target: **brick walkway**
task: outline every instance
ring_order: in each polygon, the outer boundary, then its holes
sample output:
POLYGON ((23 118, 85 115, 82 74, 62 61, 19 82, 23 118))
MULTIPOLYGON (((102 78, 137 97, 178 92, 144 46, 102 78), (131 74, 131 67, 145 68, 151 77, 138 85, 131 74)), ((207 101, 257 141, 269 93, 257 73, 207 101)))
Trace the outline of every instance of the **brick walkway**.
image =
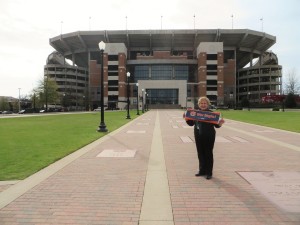
POLYGON ((0 224, 44 224, 68 224, 131 225, 169 225, 228 224, 233 225, 246 224, 295 225, 300 223, 300 149, 299 134, 227 120, 225 125, 217 131, 217 138, 214 151, 215 162, 213 180, 193 176, 197 171, 198 164, 193 136, 193 129, 187 126, 182 118, 182 111, 172 110, 151 110, 117 131, 112 133, 46 169, 39 174, 13 185, 0 193, 0 224), (147 210, 146 202, 159 196, 154 189, 150 195, 145 193, 145 189, 163 184, 165 177, 169 192, 162 196, 170 200, 152 207, 163 210, 171 205, 171 219, 147 210), (158 166, 154 171, 165 172, 166 176, 161 173, 161 180, 154 181, 149 178, 149 165, 158 166), (272 185, 266 182, 281 173, 285 174, 286 181, 272 185), (154 157, 150 157, 158 148, 163 152, 162 157, 159 152, 154 157), (159 130, 162 143, 155 143, 159 130), (284 190, 276 191, 273 187, 279 187, 287 185, 284 190), (265 175, 267 178, 255 183, 255 179, 265 175), (271 189, 262 190, 258 184, 271 189), (252 181, 246 175, 255 176, 252 181), (100 153, 110 157, 100 157, 100 153), (290 175, 296 176, 289 180, 290 175), (153 217, 146 217, 149 213, 153 217), (281 199, 276 199, 280 194, 281 199))

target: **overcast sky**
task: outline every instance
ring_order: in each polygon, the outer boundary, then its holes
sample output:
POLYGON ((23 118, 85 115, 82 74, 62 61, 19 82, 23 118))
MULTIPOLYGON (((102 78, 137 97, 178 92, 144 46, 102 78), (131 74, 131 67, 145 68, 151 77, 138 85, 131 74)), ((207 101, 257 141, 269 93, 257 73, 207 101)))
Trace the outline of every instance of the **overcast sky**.
POLYGON ((53 0, 49 1, 35 0, 0 0, 0 96, 9 96, 18 97, 20 88, 21 97, 29 94, 36 85, 38 80, 43 79, 43 69, 48 55, 54 50, 49 44, 49 39, 58 35, 76 31, 99 30, 125 30, 127 25, 127 30, 148 29, 184 29, 209 29, 231 29, 233 24, 233 29, 248 29, 265 32, 277 37, 277 43, 270 48, 279 57, 279 64, 283 66, 283 77, 294 69, 300 80, 300 62, 299 58, 300 46, 300 31, 299 27, 300 17, 300 0, 294 0, 172 0, 87 0, 83 1, 65 0, 53 0))

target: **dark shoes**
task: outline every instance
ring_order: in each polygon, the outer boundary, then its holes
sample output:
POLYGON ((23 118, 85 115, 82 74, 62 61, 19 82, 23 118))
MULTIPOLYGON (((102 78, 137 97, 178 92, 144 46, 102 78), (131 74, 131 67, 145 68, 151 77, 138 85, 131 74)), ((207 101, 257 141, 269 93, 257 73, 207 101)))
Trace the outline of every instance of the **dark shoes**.
POLYGON ((197 177, 202 176, 206 176, 207 181, 208 180, 212 179, 212 175, 208 175, 204 172, 200 171, 202 172, 198 172, 198 173, 194 175, 197 177))
POLYGON ((213 177, 211 175, 207 175, 206 179, 209 180, 213 177))
POLYGON ((207 175, 206 174, 202 172, 197 172, 199 173, 195 174, 196 177, 203 176, 207 175))

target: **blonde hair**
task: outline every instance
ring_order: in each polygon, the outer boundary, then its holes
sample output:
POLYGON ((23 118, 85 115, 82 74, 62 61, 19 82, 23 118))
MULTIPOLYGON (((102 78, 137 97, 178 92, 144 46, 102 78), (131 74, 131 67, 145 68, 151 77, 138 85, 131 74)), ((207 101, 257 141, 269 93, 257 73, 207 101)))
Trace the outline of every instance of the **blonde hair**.
POLYGON ((207 97, 203 96, 204 97, 200 97, 198 101, 198 106, 200 106, 200 102, 204 100, 204 101, 208 102, 207 103, 209 107, 211 105, 210 101, 207 97))

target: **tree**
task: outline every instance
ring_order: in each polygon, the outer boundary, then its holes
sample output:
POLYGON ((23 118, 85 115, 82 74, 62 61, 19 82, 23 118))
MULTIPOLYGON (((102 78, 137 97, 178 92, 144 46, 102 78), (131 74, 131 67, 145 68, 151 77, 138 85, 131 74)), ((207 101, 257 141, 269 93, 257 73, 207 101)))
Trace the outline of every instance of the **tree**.
POLYGON ((290 71, 289 72, 286 79, 284 89, 285 93, 290 94, 290 93, 294 95, 300 92, 300 82, 297 76, 295 69, 294 69, 290 71))
POLYGON ((32 98, 35 97, 35 103, 39 106, 44 106, 45 104, 46 112, 48 109, 48 105, 51 104, 56 104, 59 100, 59 96, 57 91, 58 87, 55 81, 55 80, 52 79, 47 77, 44 77, 44 79, 38 81, 38 85, 33 91, 32 98))
POLYGON ((286 98, 284 104, 285 102, 285 106, 289 108, 293 108, 297 106, 296 99, 295 100, 295 95, 293 93, 289 93, 286 98))
POLYGON ((250 103, 247 97, 243 97, 241 100, 241 106, 244 107, 249 107, 250 105, 250 103))
POLYGON ((0 111, 5 111, 10 110, 10 107, 8 102, 6 98, 5 97, 1 97, 3 98, 0 98, 0 111))

